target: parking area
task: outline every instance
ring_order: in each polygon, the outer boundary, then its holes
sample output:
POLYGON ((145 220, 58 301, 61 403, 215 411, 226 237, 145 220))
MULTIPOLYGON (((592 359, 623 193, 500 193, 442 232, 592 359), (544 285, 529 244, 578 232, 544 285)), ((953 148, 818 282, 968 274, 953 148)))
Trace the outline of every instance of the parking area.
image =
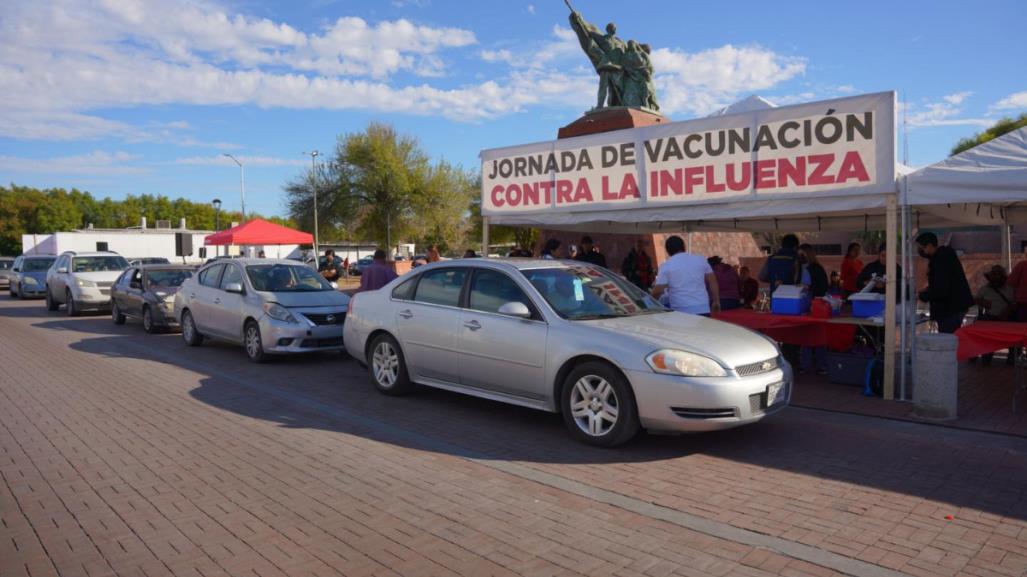
POLYGON ((146 335, 135 321, 116 327, 106 315, 71 318, 47 312, 40 301, 13 301, 3 296, 0 307, 0 576, 413 575, 858 575, 1027 575, 1027 438, 797 408, 750 427, 696 436, 645 436, 617 450, 591 448, 570 440, 559 417, 435 390, 394 399, 377 394, 356 362, 331 355, 277 359, 268 365, 251 365, 240 348, 214 343, 188 349, 178 334, 146 335))

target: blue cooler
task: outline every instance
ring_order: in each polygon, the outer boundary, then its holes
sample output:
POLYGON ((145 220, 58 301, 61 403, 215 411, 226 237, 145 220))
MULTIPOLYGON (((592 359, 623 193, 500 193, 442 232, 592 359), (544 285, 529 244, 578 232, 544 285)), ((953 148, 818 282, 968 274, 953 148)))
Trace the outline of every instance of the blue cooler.
POLYGON ((849 299, 852 303, 853 311, 853 317, 860 318, 883 317, 885 312, 885 295, 878 293, 857 293, 850 296, 849 299))
POLYGON ((811 299, 809 294, 803 286, 799 285, 781 285, 773 292, 771 300, 771 312, 775 314, 796 316, 805 314, 809 312, 811 305, 811 299))

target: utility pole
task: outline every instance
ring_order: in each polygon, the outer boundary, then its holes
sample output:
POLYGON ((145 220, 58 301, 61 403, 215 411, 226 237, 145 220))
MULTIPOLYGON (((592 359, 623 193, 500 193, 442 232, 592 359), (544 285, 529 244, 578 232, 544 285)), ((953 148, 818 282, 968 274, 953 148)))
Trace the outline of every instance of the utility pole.
POLYGON ((311 184, 313 195, 313 209, 314 231, 314 253, 315 263, 319 263, 319 246, 318 223, 318 208, 317 185, 316 162, 316 157, 320 155, 319 151, 315 150, 309 152, 302 153, 311 156, 312 161, 311 184))
POLYGON ((237 158, 232 155, 227 153, 223 153, 223 156, 230 158, 240 167, 240 181, 241 203, 241 221, 245 223, 245 196, 244 173, 244 166, 237 158))

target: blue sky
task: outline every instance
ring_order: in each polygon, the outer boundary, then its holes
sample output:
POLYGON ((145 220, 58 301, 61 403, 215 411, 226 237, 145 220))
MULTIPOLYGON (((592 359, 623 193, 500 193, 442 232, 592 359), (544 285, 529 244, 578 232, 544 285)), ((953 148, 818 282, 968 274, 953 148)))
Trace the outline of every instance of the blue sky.
MULTIPOLYGON (((7 0, 0 14, 0 167, 0 181, 44 187, 75 187, 113 198, 146 193, 206 201, 219 196, 228 208, 238 209, 238 168, 221 154, 232 153, 246 164, 247 208, 266 214, 282 213, 282 185, 310 165, 303 151, 331 152, 339 135, 362 130, 371 121, 385 121, 418 138, 430 155, 476 169, 480 149, 555 138, 557 130, 594 104, 596 79, 567 25, 567 9, 561 1, 487 2, 428 0, 319 0, 312 2, 141 0, 7 0)), ((1027 3, 1020 0, 965 2, 717 2, 577 0, 573 5, 597 25, 616 20, 620 35, 652 44, 661 106, 673 120, 695 118, 756 93, 780 105, 892 89, 908 104, 909 162, 918 167, 944 158, 955 140, 981 130, 998 118, 1027 111, 1026 37, 1027 3)))

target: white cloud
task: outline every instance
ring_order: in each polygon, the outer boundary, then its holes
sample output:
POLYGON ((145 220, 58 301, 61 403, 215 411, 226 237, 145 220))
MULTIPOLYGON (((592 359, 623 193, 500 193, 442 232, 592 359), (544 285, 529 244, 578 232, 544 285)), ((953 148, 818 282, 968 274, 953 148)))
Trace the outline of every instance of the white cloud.
POLYGON ((125 164, 139 157, 122 151, 110 152, 96 150, 86 154, 80 155, 39 159, 7 156, 0 156, 0 169, 12 172, 57 173, 86 174, 138 174, 147 172, 146 168, 125 164))
POLYGON ((994 121, 986 118, 960 117, 963 112, 963 105, 972 92, 965 91, 942 96, 939 100, 928 101, 921 104, 909 103, 905 105, 906 121, 910 127, 953 126, 990 126, 994 121))
MULTIPOLYGON (((237 155, 236 158, 244 165, 248 167, 255 166, 309 166, 309 161, 302 159, 295 159, 261 156, 255 156, 237 155)), ((175 159, 166 164, 181 165, 204 166, 236 166, 233 160, 221 155, 215 156, 195 156, 175 159)))
POLYGON ((532 4, 528 4, 526 8, 527 12, 533 16, 536 12, 536 7, 532 4))
POLYGON ((994 104, 989 108, 992 110, 1020 110, 1027 109, 1027 90, 1009 95, 994 104))

